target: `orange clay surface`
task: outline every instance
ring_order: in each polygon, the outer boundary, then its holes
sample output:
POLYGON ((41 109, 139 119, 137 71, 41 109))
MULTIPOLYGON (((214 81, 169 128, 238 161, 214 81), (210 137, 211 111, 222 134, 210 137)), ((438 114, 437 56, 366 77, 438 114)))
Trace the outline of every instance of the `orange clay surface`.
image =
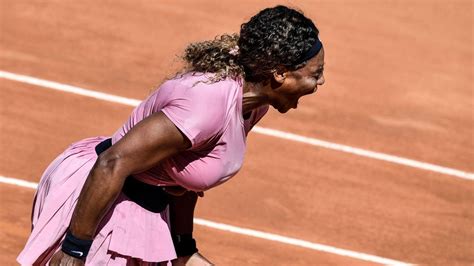
MULTIPOLYGON (((413 159, 470 172, 474 171, 473 43, 472 36, 473 7, 471 1, 291 1, 290 5, 299 7, 318 24, 326 53, 326 84, 315 94, 302 99, 298 108, 283 116, 273 110, 261 121, 260 126, 413 159)), ((318 243, 411 263, 433 265, 472 265, 474 261, 474 183, 460 178, 251 133, 244 168, 233 180, 206 193, 198 204, 196 217, 242 227, 279 234, 318 243)), ((26 1, 0 0, 0 70, 37 77, 122 96, 144 99, 156 84, 173 75, 180 65, 175 59, 188 42, 209 39, 219 34, 237 32, 240 24, 264 7, 276 5, 273 1, 99 1, 26 1)), ((129 117, 130 107, 0 79, 0 175, 38 182, 42 172, 53 158, 72 142, 90 136, 111 134, 129 117)), ((201 252, 218 265, 373 265, 360 260, 221 231, 196 225, 195 232, 201 252)), ((33 190, 0 183, 0 265, 11 265, 28 237, 33 190)))

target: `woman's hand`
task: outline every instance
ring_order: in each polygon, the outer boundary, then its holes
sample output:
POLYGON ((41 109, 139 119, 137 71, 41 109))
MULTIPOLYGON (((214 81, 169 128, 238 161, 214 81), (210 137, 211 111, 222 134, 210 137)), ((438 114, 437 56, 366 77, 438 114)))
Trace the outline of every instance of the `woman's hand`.
POLYGON ((49 265, 54 266, 82 266, 84 265, 84 261, 82 260, 68 255, 61 250, 59 250, 52 257, 49 265))
POLYGON ((197 252, 190 256, 183 257, 179 257, 176 259, 172 261, 172 265, 175 266, 210 266, 214 265, 214 264, 197 252))

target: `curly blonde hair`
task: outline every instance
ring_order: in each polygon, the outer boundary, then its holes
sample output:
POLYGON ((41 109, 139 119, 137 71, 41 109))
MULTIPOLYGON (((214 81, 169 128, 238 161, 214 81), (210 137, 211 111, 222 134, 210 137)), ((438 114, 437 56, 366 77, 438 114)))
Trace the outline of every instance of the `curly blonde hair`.
POLYGON ((236 34, 224 34, 216 37, 212 40, 191 43, 186 48, 182 57, 186 64, 183 72, 191 72, 212 73, 216 74, 210 79, 210 82, 215 82, 223 80, 229 77, 233 79, 238 79, 244 75, 243 67, 238 62, 238 51, 239 49, 237 45, 240 36, 236 34))

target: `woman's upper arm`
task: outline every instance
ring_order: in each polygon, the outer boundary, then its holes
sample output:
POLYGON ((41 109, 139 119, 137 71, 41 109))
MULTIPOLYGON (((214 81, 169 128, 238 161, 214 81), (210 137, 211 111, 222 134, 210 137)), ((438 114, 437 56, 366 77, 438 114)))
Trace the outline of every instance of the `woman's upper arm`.
POLYGON ((131 174, 142 172, 151 168, 166 158, 191 147, 191 143, 187 137, 174 125, 168 117, 161 112, 157 112, 144 119, 133 127, 126 135, 106 151, 100 155, 101 160, 106 161, 114 161, 114 172, 121 176, 127 176, 131 174))

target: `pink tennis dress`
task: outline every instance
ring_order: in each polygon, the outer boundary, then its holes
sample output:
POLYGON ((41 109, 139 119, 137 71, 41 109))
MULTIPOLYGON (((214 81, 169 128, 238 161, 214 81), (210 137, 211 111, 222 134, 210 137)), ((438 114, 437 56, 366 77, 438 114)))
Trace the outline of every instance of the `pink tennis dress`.
MULTIPOLYGON (((203 191, 225 182, 239 171, 243 162, 246 144, 246 137, 251 128, 268 112, 268 105, 253 110, 248 120, 242 117, 242 82, 228 79, 212 84, 205 83, 212 74, 193 73, 166 81, 149 97, 134 109, 128 120, 112 137, 112 143, 116 143, 135 125, 148 116, 156 112, 163 112, 192 143, 191 148, 165 160, 155 167, 133 177, 139 180, 156 186, 179 185, 193 191, 203 191)), ((32 217, 33 229, 25 247, 16 260, 22 265, 47 264, 52 254, 60 247, 71 218, 81 190, 90 171, 97 158, 95 146, 108 137, 93 137, 74 143, 51 163, 42 176, 36 195, 32 217)), ((92 246, 86 260, 86 265, 125 265, 130 262, 146 265, 174 259, 176 255, 170 233, 167 209, 160 213, 155 213, 145 210, 121 193, 100 224, 92 246)))

